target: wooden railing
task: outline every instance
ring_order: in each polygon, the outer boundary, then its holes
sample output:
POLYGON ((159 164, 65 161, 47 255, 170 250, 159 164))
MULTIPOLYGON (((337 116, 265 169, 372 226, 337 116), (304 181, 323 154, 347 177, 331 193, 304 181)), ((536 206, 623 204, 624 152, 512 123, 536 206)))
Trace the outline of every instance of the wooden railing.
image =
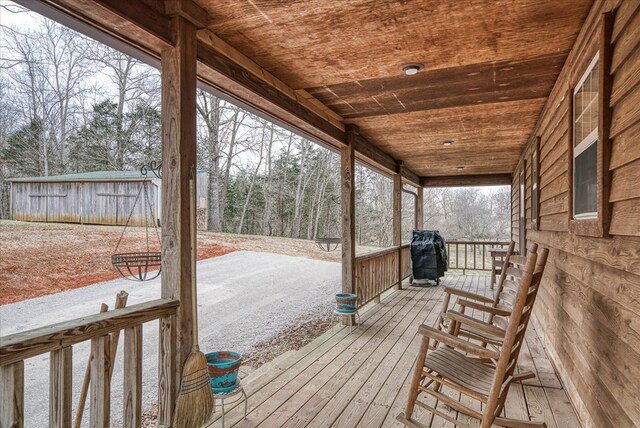
POLYGON ((110 334, 124 330, 124 344, 123 427, 140 427, 141 414, 142 368, 142 324, 156 319, 173 321, 179 304, 177 300, 160 299, 140 304, 10 335, 0 338, 0 427, 22 427, 24 418, 24 360, 49 352, 50 356, 49 427, 71 427, 72 391, 72 346, 90 339, 92 357, 90 368, 91 378, 89 395, 90 427, 109 427, 112 363, 111 338, 110 334))
POLYGON ((399 283, 399 279, 403 279, 410 275, 409 246, 404 245, 399 247, 393 247, 356 257, 355 262, 355 288, 358 295, 358 305, 361 306, 369 302, 379 296, 385 291, 391 288, 399 283))
POLYGON ((459 241, 453 240, 446 243, 449 260, 449 269, 462 269, 464 274, 468 270, 472 270, 491 271, 491 258, 488 253, 488 249, 493 247, 506 248, 509 246, 509 242, 499 241, 459 241))

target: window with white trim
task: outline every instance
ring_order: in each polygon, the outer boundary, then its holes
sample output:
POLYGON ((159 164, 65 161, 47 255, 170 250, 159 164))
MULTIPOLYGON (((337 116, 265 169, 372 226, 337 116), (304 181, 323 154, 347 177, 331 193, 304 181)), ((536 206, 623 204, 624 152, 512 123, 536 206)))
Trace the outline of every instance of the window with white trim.
POLYGON ((589 219, 598 217, 597 195, 598 187, 597 167, 598 163, 598 122, 599 118, 598 87, 598 63, 599 57, 597 53, 574 89, 573 100, 573 192, 573 219, 589 219))

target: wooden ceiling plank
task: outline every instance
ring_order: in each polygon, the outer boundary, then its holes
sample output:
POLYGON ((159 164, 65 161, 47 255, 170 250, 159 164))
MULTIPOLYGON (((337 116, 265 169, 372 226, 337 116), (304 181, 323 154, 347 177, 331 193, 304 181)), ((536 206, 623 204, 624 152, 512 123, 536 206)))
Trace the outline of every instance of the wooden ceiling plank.
POLYGON ((516 61, 491 62, 439 70, 421 72, 414 76, 395 76, 310 89, 306 90, 346 119, 462 106, 546 97, 561 70, 568 52, 545 55, 516 61))

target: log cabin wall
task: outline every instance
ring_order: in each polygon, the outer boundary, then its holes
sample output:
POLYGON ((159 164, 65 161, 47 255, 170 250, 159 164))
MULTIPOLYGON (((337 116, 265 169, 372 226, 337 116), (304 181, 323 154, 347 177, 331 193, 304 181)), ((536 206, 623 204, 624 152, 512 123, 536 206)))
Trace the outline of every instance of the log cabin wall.
POLYGON ((640 2, 634 0, 604 1, 595 2, 545 106, 513 177, 512 192, 512 239, 519 241, 520 170, 525 169, 526 240, 551 249, 535 313, 534 324, 541 335, 585 427, 633 427, 640 423, 640 2), (593 57, 600 43, 601 13, 615 9, 611 39, 612 50, 611 73, 612 77, 610 138, 611 142, 611 156, 608 164, 611 180, 611 220, 608 229, 610 237, 601 238, 580 236, 570 231, 569 221, 571 177, 569 167, 571 159, 570 104, 573 88, 593 57), (539 215, 537 225, 532 220, 532 152, 539 143, 539 215))

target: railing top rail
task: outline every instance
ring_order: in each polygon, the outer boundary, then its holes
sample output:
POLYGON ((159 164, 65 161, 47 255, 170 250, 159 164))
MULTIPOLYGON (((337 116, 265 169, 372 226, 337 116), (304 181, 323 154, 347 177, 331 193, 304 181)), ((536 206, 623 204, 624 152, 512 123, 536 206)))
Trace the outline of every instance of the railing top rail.
POLYGON ((508 245, 511 243, 508 241, 477 241, 455 240, 446 240, 447 245, 448 244, 466 244, 487 245, 508 245))
POLYGON ((397 251, 402 247, 399 246, 392 246, 394 247, 390 247, 380 250, 378 250, 358 256, 356 256, 356 262, 363 261, 393 253, 397 251))
POLYGON ((0 338, 0 366, 6 365, 72 345, 119 330, 154 320, 169 315, 175 314, 180 303, 176 300, 166 299, 155 300, 127 307, 46 326, 24 332, 17 333, 0 338))

